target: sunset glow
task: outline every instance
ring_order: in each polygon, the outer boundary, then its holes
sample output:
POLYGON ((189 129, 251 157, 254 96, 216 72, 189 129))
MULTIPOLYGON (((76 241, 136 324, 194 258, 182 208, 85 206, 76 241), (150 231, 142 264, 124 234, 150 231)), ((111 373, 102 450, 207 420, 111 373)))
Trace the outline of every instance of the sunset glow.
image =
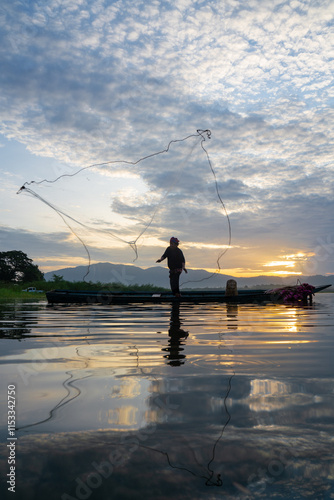
POLYGON ((334 274, 333 199, 333 135, 331 102, 333 65, 329 22, 331 10, 328 2, 314 4, 305 0, 280 2, 228 0, 221 2, 157 2, 149 0, 139 6, 131 0, 115 2, 72 1, 70 9, 65 1, 52 0, 17 3, 5 0, 0 24, 4 42, 0 48, 3 60, 1 85, 0 164, 2 178, 0 202, 2 251, 22 250, 44 271, 97 262, 132 265, 145 269, 153 266, 173 235, 179 238, 189 269, 217 270, 235 277, 334 274))

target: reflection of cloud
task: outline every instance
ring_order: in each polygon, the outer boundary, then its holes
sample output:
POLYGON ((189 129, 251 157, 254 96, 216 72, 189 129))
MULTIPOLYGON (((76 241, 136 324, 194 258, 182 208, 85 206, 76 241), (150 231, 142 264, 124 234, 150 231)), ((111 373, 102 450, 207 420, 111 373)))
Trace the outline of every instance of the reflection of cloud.
POLYGON ((113 386, 111 396, 113 398, 117 398, 121 399, 126 398, 133 398, 140 395, 141 389, 139 381, 133 378, 126 379, 121 379, 119 385, 113 386))
MULTIPOLYGON (((108 431, 38 434, 20 437, 20 452, 17 457, 21 480, 17 485, 16 497, 20 500, 37 500, 61 498, 64 493, 74 497, 79 477, 87 486, 91 474, 100 471, 101 483, 96 492, 106 498, 111 495, 121 499, 126 484, 126 495, 132 498, 139 495, 150 500, 156 500, 157 491, 173 491, 173 497, 179 500, 192 497, 195 479, 197 499, 208 498, 208 489, 205 485, 206 465, 212 455, 208 455, 208 440, 212 443, 213 433, 182 426, 175 434, 175 425, 156 425, 154 432, 128 433, 117 433, 108 431), (170 452, 169 457, 173 466, 183 466, 191 471, 171 469, 166 458, 166 449, 170 452), (107 473, 106 461, 114 464, 107 478, 102 476, 101 471, 107 473), (182 479, 182 491, 178 488, 182 479)), ((327 433, 309 429, 306 436, 302 427, 296 435, 283 436, 271 428, 259 436, 258 429, 228 427, 228 438, 219 454, 219 463, 211 464, 215 471, 220 472, 228 498, 235 498, 235 492, 229 485, 236 482, 250 489, 255 495, 258 491, 256 482, 264 471, 271 480, 267 467, 280 461, 285 472, 283 481, 267 483, 265 494, 271 498, 282 498, 282 490, 286 497, 290 495, 317 498, 320 491, 327 491, 331 476, 332 444, 327 433)), ((6 460, 4 453, 0 458, 6 460)))
POLYGON ((108 410, 105 415, 102 416, 102 421, 105 426, 106 423, 112 426, 120 427, 121 426, 124 428, 133 428, 137 426, 138 422, 137 423, 138 415, 138 407, 125 406, 125 407, 116 408, 108 410))
POLYGON ((239 400, 239 402, 247 405, 251 411, 258 412, 269 412, 293 406, 300 406, 309 405, 314 402, 315 396, 311 394, 296 392, 296 388, 290 384, 279 380, 261 379, 253 379, 250 383, 250 392, 248 397, 239 400))

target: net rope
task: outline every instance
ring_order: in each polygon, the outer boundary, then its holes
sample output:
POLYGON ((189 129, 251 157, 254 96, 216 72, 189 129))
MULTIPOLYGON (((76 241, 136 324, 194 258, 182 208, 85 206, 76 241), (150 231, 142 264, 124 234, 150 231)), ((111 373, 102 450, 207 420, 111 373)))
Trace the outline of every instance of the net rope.
MULTIPOLYGON (((231 245, 231 225, 229 216, 219 191, 218 180, 208 152, 205 146, 205 142, 211 138, 211 132, 209 129, 203 130, 199 128, 195 134, 191 134, 181 139, 175 139, 170 141, 165 149, 144 156, 135 161, 121 160, 113 160, 105 162, 91 164, 81 168, 72 173, 65 173, 53 179, 43 179, 39 181, 32 180, 24 183, 16 194, 24 193, 33 197, 46 205, 51 209, 56 212, 70 231, 82 245, 87 255, 88 262, 86 272, 83 278, 85 280, 90 271, 91 263, 91 255, 88 247, 83 238, 79 236, 78 232, 73 229, 73 223, 91 232, 96 232, 105 235, 129 246, 133 251, 135 255, 134 262, 138 259, 138 241, 145 234, 152 224, 162 205, 179 180, 183 170, 183 165, 187 162, 187 157, 179 166, 179 174, 155 207, 148 221, 133 240, 127 240, 109 230, 96 228, 84 223, 62 210, 32 189, 31 185, 53 184, 66 177, 74 177, 87 170, 120 164, 135 166, 144 161, 169 152, 173 144, 185 142, 193 138, 198 138, 201 148, 204 152, 212 175, 214 180, 216 195, 226 217, 228 228, 228 243, 225 247, 219 254, 216 261, 217 265, 216 271, 207 277, 199 280, 189 280, 181 284, 200 282, 209 279, 213 276, 221 271, 220 261, 231 245)), ((195 142, 191 150, 190 155, 193 152, 198 142, 195 142)))

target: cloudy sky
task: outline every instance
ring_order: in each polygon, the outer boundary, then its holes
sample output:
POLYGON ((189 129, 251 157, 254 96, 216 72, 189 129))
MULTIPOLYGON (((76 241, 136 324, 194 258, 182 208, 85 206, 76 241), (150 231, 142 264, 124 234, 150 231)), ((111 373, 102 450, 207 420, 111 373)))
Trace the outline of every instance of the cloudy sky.
POLYGON ((291 273, 334 274, 333 185, 333 24, 334 2, 329 0, 178 0, 172 1, 150 0, 2 0, 0 10, 1 96, 0 164, 1 172, 1 251, 23 250, 44 272, 87 263, 88 251, 92 262, 107 261, 149 267, 160 257, 171 235, 179 238, 190 268, 217 269, 217 259, 223 272, 237 276, 291 273), (131 243, 137 243, 137 258, 131 243), (212 134, 196 133, 208 129, 212 134))

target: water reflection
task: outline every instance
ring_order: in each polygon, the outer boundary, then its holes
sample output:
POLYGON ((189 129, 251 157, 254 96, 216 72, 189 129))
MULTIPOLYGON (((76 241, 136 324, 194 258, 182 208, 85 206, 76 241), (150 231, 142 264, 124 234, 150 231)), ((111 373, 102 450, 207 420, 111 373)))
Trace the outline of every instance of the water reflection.
POLYGON ((238 329, 237 320, 238 322, 237 316, 238 318, 238 305, 236 304, 226 304, 226 310, 227 324, 227 328, 230 330, 236 330, 238 329))
POLYGON ((180 303, 172 303, 171 309, 170 326, 168 332, 169 336, 168 347, 163 348, 162 351, 169 353, 163 356, 168 360, 167 364, 174 366, 178 366, 183 365, 185 361, 186 355, 180 353, 185 350, 183 347, 185 344, 184 340, 189 336, 189 332, 181 328, 180 311, 180 303))
POLYGON ((36 312, 39 308, 44 307, 35 302, 33 306, 34 311, 33 313, 21 302, 15 301, 10 304, 1 300, 0 305, 0 338, 16 339, 19 340, 28 337, 31 333, 31 329, 38 324, 38 318, 36 312))
POLYGON ((5 338, 9 339, 13 339, 20 340, 28 336, 31 332, 31 328, 25 328, 23 321, 18 321, 20 322, 15 321, 14 316, 12 318, 8 317, 3 321, 1 321, 0 338, 5 339, 5 338))
MULTIPOLYGON (((334 493, 332 458, 332 442, 334 414, 333 383, 333 310, 331 301, 330 308, 313 306, 307 309, 278 306, 199 304, 195 306, 180 305, 69 308, 62 310, 26 310, 18 308, 10 320, 13 327, 26 315, 32 337, 23 342, 2 339, 0 359, 4 380, 17 385, 18 403, 17 423, 19 448, 17 465, 20 472, 17 499, 34 500, 68 498, 155 500, 159 498, 233 499, 254 498, 330 498, 334 493), (6 354, 7 345, 21 347, 6 354)), ((0 459, 6 464, 6 456, 1 455, 0 459)), ((3 443, 7 437, 3 428, 3 443)))

